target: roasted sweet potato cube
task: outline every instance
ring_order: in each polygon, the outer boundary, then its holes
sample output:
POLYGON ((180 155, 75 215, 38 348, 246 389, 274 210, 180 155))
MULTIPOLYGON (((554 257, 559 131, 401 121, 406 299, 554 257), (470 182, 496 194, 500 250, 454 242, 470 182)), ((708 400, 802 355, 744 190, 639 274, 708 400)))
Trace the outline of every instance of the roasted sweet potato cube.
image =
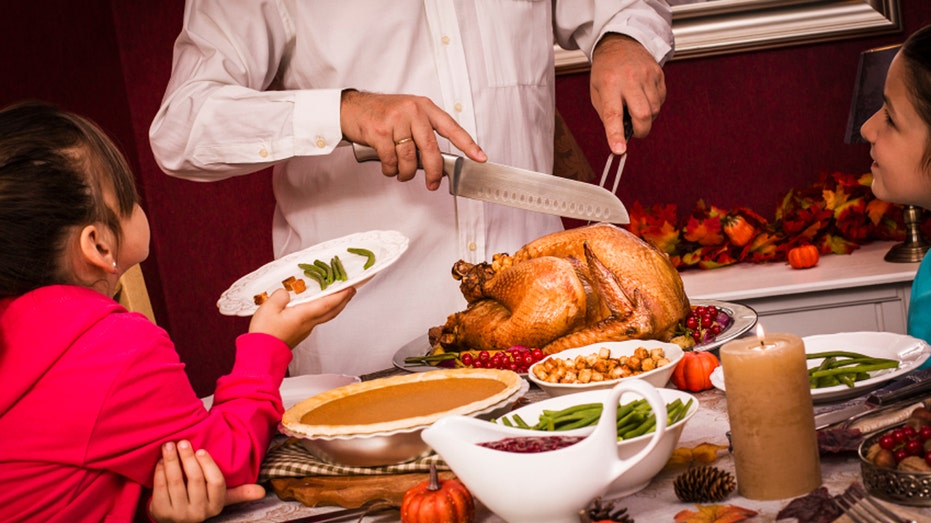
POLYGON ((263 292, 263 293, 255 295, 254 298, 254 302, 256 305, 260 305, 267 301, 268 297, 269 297, 267 292, 263 292))

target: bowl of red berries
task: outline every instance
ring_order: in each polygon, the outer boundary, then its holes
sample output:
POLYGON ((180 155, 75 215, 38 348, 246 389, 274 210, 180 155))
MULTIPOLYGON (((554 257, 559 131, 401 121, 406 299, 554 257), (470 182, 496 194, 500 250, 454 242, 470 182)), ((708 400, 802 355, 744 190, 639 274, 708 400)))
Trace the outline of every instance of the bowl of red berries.
POLYGON ((876 497, 895 503, 917 506, 931 506, 931 411, 919 407, 909 418, 904 424, 880 430, 869 435, 860 443, 859 456, 864 487, 876 497))
POLYGON ((758 317, 756 311, 749 307, 741 304, 716 300, 691 300, 691 310, 676 328, 670 341, 687 350, 696 351, 707 351, 714 350, 729 341, 735 339, 748 331, 756 324, 758 317))

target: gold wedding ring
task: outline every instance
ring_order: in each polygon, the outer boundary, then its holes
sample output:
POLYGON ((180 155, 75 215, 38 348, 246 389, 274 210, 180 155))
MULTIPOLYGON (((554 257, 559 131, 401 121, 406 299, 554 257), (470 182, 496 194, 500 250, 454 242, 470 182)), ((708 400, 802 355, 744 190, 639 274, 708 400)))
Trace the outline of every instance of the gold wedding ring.
POLYGON ((402 144, 407 143, 412 141, 412 138, 408 137, 397 141, 395 141, 395 145, 398 146, 402 144))

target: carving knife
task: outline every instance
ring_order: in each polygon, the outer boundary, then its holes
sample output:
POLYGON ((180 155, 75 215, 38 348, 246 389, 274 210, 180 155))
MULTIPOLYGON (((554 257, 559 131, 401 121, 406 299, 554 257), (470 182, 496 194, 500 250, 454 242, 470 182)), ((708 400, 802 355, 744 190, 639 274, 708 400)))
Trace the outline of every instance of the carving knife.
POLYGON ((889 384, 874 391, 863 400, 850 406, 835 410, 821 413, 815 415, 815 428, 818 430, 846 420, 850 420, 884 407, 909 399, 914 399, 923 395, 931 395, 931 369, 926 369, 909 373, 903 377, 893 381, 889 384))
MULTIPOLYGON (((442 152, 444 175, 448 177, 450 194, 532 211, 584 220, 625 224, 629 223, 629 215, 624 205, 615 194, 602 187, 588 183, 489 162, 476 162, 470 159, 442 152)), ((379 161, 374 148, 353 143, 353 151, 357 161, 379 161)))

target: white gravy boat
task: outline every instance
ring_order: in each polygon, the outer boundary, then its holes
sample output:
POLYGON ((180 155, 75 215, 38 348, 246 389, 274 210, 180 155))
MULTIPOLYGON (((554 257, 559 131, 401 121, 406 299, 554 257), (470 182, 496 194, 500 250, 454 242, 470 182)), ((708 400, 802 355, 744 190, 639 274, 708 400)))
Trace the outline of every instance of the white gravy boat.
POLYGON ((604 400, 604 407, 597 426, 588 437, 572 445, 551 451, 535 453, 519 453, 490 449, 477 444, 513 437, 534 437, 559 435, 559 433, 520 429, 465 416, 449 416, 442 418, 422 432, 422 439, 436 451, 471 492, 490 510, 510 523, 579 523, 579 511, 604 492, 612 482, 637 464, 653 450, 665 431, 667 415, 664 401, 653 386, 638 379, 622 380, 604 400), (656 429, 647 446, 630 458, 620 459, 617 452, 616 416, 620 397, 625 392, 632 392, 646 399, 656 416, 656 429))

